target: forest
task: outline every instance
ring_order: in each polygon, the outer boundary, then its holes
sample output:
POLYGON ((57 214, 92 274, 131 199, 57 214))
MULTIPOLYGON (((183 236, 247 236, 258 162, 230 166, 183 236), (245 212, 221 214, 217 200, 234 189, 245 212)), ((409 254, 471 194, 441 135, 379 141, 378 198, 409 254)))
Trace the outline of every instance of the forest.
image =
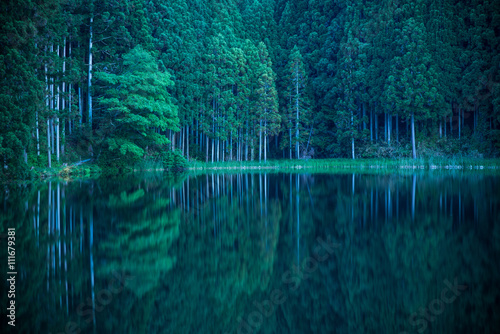
POLYGON ((324 158, 402 158, 470 156, 474 158, 499 157, 500 147, 500 2, 472 0, 384 0, 380 1, 304 0, 100 0, 6 0, 0 4, 0 154, 2 164, 0 178, 26 177, 32 168, 49 168, 88 159, 105 168, 119 168, 149 161, 171 166, 182 165, 189 161, 205 162, 324 158))

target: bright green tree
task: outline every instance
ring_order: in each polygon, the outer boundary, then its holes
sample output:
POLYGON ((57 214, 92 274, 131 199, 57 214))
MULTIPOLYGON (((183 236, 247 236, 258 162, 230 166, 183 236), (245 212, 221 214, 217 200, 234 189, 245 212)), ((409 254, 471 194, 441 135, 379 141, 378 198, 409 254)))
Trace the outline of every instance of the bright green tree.
POLYGON ((167 130, 178 130, 179 122, 177 114, 177 108, 172 102, 168 89, 172 84, 169 73, 159 71, 157 63, 153 55, 144 50, 141 46, 139 45, 123 56, 123 65, 119 73, 107 73, 102 71, 95 74, 97 82, 102 93, 97 100, 102 110, 99 127, 104 149, 114 153, 119 153, 117 157, 130 159, 129 163, 145 157, 159 153, 165 150, 169 141, 163 133, 167 130))

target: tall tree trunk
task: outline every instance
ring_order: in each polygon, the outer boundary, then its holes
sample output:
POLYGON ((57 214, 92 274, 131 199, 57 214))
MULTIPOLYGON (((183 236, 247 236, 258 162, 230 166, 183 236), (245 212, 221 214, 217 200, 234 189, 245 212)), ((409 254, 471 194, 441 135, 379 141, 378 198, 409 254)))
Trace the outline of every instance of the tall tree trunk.
POLYGON ((78 100, 79 116, 79 122, 80 126, 81 126, 83 118, 83 99, 81 87, 81 85, 79 82, 78 87, 78 100))
POLYGON ((255 151, 254 142, 254 138, 255 134, 253 130, 252 132, 251 139, 251 150, 250 154, 251 152, 251 161, 253 161, 255 156, 254 153, 255 155, 254 149, 255 151))
POLYGON ((370 141, 373 142, 373 110, 370 106, 370 121, 369 119, 370 123, 370 141))
POLYGON ((446 139, 447 135, 447 131, 446 129, 447 127, 446 122, 447 124, 446 119, 447 118, 443 118, 444 132, 444 136, 446 139))
POLYGON ((388 146, 390 146, 391 136, 391 130, 392 116, 389 114, 387 114, 387 138, 388 146))
POLYGON ((364 102, 362 104, 362 110, 363 126, 363 130, 366 130, 367 128, 366 119, 365 121, 366 111, 366 106, 364 102))
POLYGON ((172 147, 172 152, 175 152, 176 135, 176 133, 175 132, 171 130, 172 139, 171 141, 172 145, 171 143, 172 147))
POLYGON ((265 121, 264 124, 264 162, 268 161, 267 160, 267 121, 265 121))
MULTIPOLYGON (((64 112, 66 109, 65 102, 66 85, 65 81, 66 61, 66 38, 64 38, 63 43, 63 59, 62 80, 62 103, 61 103, 63 114, 64 116, 64 112)), ((62 137, 61 150, 61 154, 64 155, 64 150, 65 144, 64 146, 65 138, 65 117, 63 117, 62 126, 62 137)))
POLYGON ((248 161, 249 151, 249 122, 248 120, 246 121, 247 125, 246 129, 245 144, 245 161, 248 161))
POLYGON ((300 158, 299 147, 299 80, 298 69, 298 65, 295 66, 296 70, 296 104, 296 153, 296 158, 298 159, 300 158))
POLYGON ((216 139, 216 162, 219 162, 220 160, 220 141, 218 137, 216 139))
POLYGON ((451 109, 452 113, 450 117, 450 137, 452 137, 452 127, 453 111, 453 104, 451 109))
MULTIPOLYGON (((49 106, 51 118, 50 119, 50 132, 51 138, 50 136, 51 144, 51 154, 54 154, 54 132, 53 121, 54 99, 54 80, 53 75, 50 79, 51 84, 50 85, 50 108, 49 106)), ((50 48, 51 56, 52 56, 54 51, 53 44, 51 44, 50 48)))
POLYGON ((186 151, 187 161, 189 161, 189 125, 187 125, 186 138, 186 151))
POLYGON ((259 120, 259 162, 261 162, 262 154, 262 120, 259 120))
POLYGON ((215 138, 212 138, 212 146, 211 144, 212 150, 211 148, 212 163, 214 163, 214 159, 215 145, 215 138))
POLYGON ((416 151, 415 134, 414 116, 413 112, 411 115, 411 126, 412 144, 412 151, 413 159, 416 159, 417 157, 416 151))
MULTIPOLYGON (((58 163, 60 159, 60 130, 59 119, 60 101, 60 97, 59 92, 60 94, 60 87, 58 82, 57 86, 56 105, 56 155, 56 159, 58 163)), ((57 48, 57 55, 59 59, 60 54, 59 45, 57 48)))
POLYGON ((373 111, 375 122, 375 140, 377 143, 378 139, 378 116, 376 112, 376 105, 373 111))
POLYGON ((354 161, 355 157, 354 135, 353 130, 354 132, 354 126, 353 122, 354 118, 354 112, 355 111, 351 110, 351 140, 352 158, 354 161))
MULTIPOLYGON (((48 167, 51 168, 51 154, 50 135, 50 121, 48 117, 47 120, 47 145, 48 163, 48 167)), ((50 92, 48 84, 47 71, 47 66, 45 63, 44 67, 45 71, 45 79, 47 95, 46 98, 46 104, 47 108, 50 108, 50 95, 49 97, 50 92)))
POLYGON ((386 111, 384 114, 384 141, 387 142, 388 142, 388 132, 387 117, 388 115, 386 111))
POLYGON ((207 135, 205 135, 206 149, 206 163, 208 163, 209 157, 209 137, 208 139, 207 135))
POLYGON ((460 140, 461 136, 461 111, 459 106, 458 108, 458 137, 460 140))
POLYGON ((185 129, 182 125, 181 128, 181 132, 179 134, 179 148, 181 151, 182 156, 185 156, 184 151, 184 135, 185 129))
POLYGON ((396 114, 395 118, 396 116, 396 141, 399 142, 399 118, 397 114, 396 114))
POLYGON ((92 67, 93 65, 92 60, 93 56, 92 54, 93 34, 93 30, 92 32, 93 24, 93 14, 92 12, 90 19, 90 23, 89 30, 90 28, 89 41, 89 57, 88 78, 88 109, 89 113, 88 118, 89 116, 88 122, 90 131, 92 134, 92 96, 91 92, 92 80, 92 67))
MULTIPOLYGON (((69 83, 68 88, 68 129, 70 136, 72 132, 72 107, 72 85, 73 84, 69 83)), ((70 41, 68 44, 68 56, 71 60, 71 38, 70 41)))
POLYGON ((41 155, 40 154, 40 150, 39 133, 39 122, 38 109, 36 112, 36 133, 37 151, 37 156, 41 155))

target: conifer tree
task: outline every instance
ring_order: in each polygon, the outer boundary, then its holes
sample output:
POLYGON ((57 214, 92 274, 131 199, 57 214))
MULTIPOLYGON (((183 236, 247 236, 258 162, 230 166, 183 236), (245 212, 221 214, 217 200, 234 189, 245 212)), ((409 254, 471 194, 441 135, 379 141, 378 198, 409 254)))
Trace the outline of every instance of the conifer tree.
POLYGON ((126 157, 132 162, 147 155, 158 154, 165 150, 169 141, 165 135, 165 130, 178 130, 179 124, 177 109, 168 92, 168 88, 173 84, 168 73, 160 72, 157 63, 152 54, 144 50, 141 46, 137 46, 128 53, 123 56, 123 67, 119 73, 96 72, 95 76, 101 90, 107 92, 97 99, 99 104, 103 111, 102 119, 98 133, 102 138, 105 150, 113 152, 119 152, 118 157, 126 157))

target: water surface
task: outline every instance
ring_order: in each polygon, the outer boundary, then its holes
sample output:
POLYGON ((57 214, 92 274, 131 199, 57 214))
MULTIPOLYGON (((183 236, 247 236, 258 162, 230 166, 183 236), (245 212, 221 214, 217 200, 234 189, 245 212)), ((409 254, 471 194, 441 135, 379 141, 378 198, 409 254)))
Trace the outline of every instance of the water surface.
MULTIPOLYGON (((16 329, 20 332, 60 333, 426 333, 494 333, 500 326, 499 258, 500 254, 500 177, 483 173, 463 173, 425 172, 416 174, 300 173, 207 174, 166 177, 155 175, 73 182, 53 181, 38 186, 18 185, 4 186, 2 197, 1 226, 4 237, 7 227, 16 227, 17 294, 16 329)), ((1 239, 2 259, 6 259, 5 237, 1 239)), ((7 305, 7 296, 2 292, 2 305, 7 305)))

